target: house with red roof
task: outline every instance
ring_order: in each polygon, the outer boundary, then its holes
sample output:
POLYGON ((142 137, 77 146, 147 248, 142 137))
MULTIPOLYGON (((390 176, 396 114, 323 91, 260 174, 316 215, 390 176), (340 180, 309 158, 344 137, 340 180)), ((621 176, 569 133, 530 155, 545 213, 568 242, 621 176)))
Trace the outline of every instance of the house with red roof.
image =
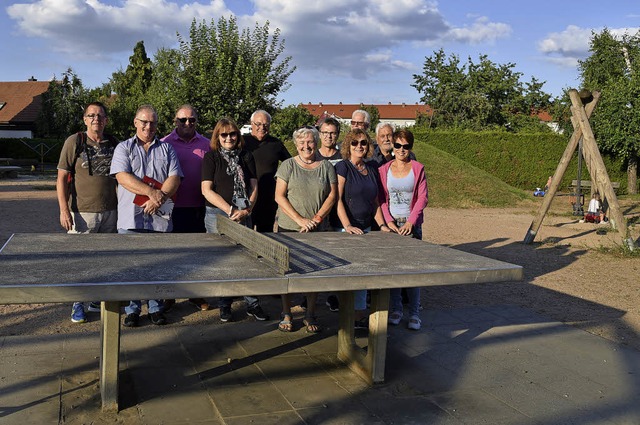
MULTIPOLYGON (((428 105, 414 104, 394 104, 390 103, 385 104, 371 105, 378 109, 380 120, 383 123, 390 123, 397 127, 406 127, 415 125, 417 115, 429 115, 432 113, 431 109, 428 105)), ((363 104, 344 104, 341 102, 337 104, 326 104, 322 103, 316 104, 300 104, 300 106, 305 108, 313 115, 318 117, 326 115, 334 116, 342 123, 349 124, 354 111, 362 108, 363 104)))
POLYGON ((32 138, 36 129, 36 120, 41 109, 42 105, 42 96, 48 89, 49 85, 49 81, 37 81, 32 77, 28 81, 16 82, 0 82, 0 138, 32 138))

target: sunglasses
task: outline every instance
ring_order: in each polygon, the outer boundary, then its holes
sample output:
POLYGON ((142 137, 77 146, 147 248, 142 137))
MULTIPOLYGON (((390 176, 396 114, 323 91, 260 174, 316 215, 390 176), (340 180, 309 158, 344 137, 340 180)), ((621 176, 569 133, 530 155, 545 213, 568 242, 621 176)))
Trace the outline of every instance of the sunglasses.
POLYGON ((184 124, 188 121, 189 123, 194 124, 196 122, 196 118, 177 118, 177 121, 182 122, 180 123, 184 124))
POLYGON ((395 142, 393 144, 394 148, 399 150, 402 149, 406 150, 410 150, 412 149, 412 145, 410 144, 402 144, 395 142))
POLYGON ((238 133, 237 131, 233 131, 228 133, 222 132, 224 133, 219 133, 219 135, 222 139, 226 139, 228 137, 234 138, 237 137, 238 133))
POLYGON ((359 140, 354 140, 350 143, 352 147, 355 147, 359 145, 359 146, 363 147, 368 146, 368 142, 366 140, 362 140, 358 141, 359 140))

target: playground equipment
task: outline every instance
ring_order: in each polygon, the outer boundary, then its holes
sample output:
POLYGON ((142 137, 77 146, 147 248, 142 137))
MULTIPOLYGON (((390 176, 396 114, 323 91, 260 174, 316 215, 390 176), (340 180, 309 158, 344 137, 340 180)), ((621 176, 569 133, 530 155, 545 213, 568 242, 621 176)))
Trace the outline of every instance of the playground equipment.
POLYGON ((573 154, 578 147, 578 176, 575 194, 574 215, 583 215, 582 207, 581 180, 583 161, 590 175, 591 182, 603 198, 607 200, 609 207, 608 213, 610 225, 622 235, 624 245, 633 250, 635 246, 633 239, 629 237, 626 221, 619 205, 614 188, 608 174, 589 123, 589 119, 600 97, 600 92, 591 92, 584 90, 579 93, 573 88, 568 93, 572 104, 571 111, 572 115, 571 120, 574 128, 574 132, 552 178, 551 183, 536 217, 530 226, 524 239, 525 245, 533 242, 555 195, 573 154))

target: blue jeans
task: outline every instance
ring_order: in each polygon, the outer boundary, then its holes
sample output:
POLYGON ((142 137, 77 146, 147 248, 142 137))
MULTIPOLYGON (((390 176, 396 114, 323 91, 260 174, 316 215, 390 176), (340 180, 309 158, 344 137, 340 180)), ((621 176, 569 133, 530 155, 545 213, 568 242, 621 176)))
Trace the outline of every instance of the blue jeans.
MULTIPOLYGON (((409 316, 419 316, 420 296, 420 287, 405 288, 406 290, 409 302, 408 304, 409 316)), ((390 314, 395 312, 402 313, 403 311, 402 296, 401 294, 402 288, 395 288, 390 290, 390 314)), ((422 240, 422 231, 421 227, 414 227, 412 237, 416 239, 422 240)))
MULTIPOLYGON (((141 300, 131 300, 128 306, 125 307, 125 312, 127 315, 133 313, 140 314, 141 312, 142 303, 141 300)), ((148 312, 153 313, 161 311, 163 304, 162 300, 148 300, 148 312)), ((118 234, 125 234, 148 233, 155 233, 152 231, 145 230, 125 229, 118 229, 118 234)))
MULTIPOLYGON (((217 228, 217 214, 228 216, 225 212, 219 208, 207 206, 204 221, 207 234, 208 233, 218 233, 217 228)), ((244 296, 243 298, 247 304, 247 308, 251 309, 259 306, 258 298, 251 296, 244 296)), ((226 307, 230 307, 233 301, 233 297, 220 297, 218 301, 218 308, 226 307)))

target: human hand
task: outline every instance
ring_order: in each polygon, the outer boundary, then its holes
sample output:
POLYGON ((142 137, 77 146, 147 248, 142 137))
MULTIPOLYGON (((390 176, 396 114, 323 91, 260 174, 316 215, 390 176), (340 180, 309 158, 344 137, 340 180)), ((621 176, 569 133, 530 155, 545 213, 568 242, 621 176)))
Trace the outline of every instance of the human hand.
POLYGON ((394 222, 389 222, 387 225, 388 228, 390 232, 399 233, 399 230, 397 226, 394 222))
POLYGON ((60 214, 60 223, 63 228, 68 231, 72 229, 73 227, 73 219, 71 213, 68 211, 61 211, 60 214))
POLYGON ((411 235, 413 226, 410 222, 408 222, 408 221, 404 223, 402 227, 399 228, 398 232, 399 234, 404 236, 411 235))
POLYGON ((228 217, 232 220, 236 222, 240 222, 244 220, 249 214, 248 210, 239 210, 233 207, 231 215, 228 217))
POLYGON ((152 215, 160 208, 161 204, 155 203, 152 199, 148 199, 141 207, 142 207, 145 214, 152 215))
POLYGON ((345 227, 345 231, 350 234, 356 234, 361 235, 365 233, 359 228, 355 226, 349 225, 345 227))
POLYGON ((317 223, 311 219, 303 218, 301 220, 297 221, 297 223, 300 227, 300 233, 304 233, 312 231, 316 229, 317 227, 317 223))

